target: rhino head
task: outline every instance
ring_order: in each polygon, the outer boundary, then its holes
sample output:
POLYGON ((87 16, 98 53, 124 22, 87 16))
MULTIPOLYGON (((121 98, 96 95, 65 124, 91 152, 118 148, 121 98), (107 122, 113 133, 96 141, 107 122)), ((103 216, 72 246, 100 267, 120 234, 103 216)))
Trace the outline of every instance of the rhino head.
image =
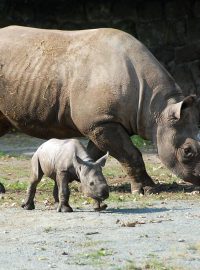
POLYGON ((173 104, 169 104, 157 120, 158 125, 157 132, 157 142, 158 154, 162 162, 175 174, 184 180, 191 183, 195 184, 200 185, 200 135, 198 127, 199 117, 198 107, 199 101, 196 96, 191 95, 191 96, 186 97, 180 102, 173 104))
POLYGON ((86 161, 82 160, 79 156, 74 155, 73 160, 73 165, 78 175, 81 182, 81 189, 83 193, 87 196, 92 198, 98 201, 102 201, 109 197, 109 190, 105 177, 104 177, 102 172, 102 168, 105 164, 109 154, 108 153, 96 161, 86 161))

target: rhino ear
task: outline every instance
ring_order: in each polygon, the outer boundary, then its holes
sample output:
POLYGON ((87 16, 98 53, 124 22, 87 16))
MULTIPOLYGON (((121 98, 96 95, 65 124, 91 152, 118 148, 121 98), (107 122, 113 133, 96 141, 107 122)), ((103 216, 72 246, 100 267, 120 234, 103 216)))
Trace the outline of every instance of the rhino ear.
POLYGON ((100 165, 102 167, 104 167, 107 159, 109 155, 109 152, 107 152, 106 155, 105 155, 96 161, 95 164, 100 165))
POLYGON ((171 105, 172 114, 173 114, 175 118, 180 119, 186 109, 191 107, 195 104, 199 102, 199 100, 196 95, 192 95, 185 97, 181 102, 174 104, 171 105))
POLYGON ((73 156, 73 165, 75 169, 79 174, 81 170, 81 165, 83 165, 83 160, 75 154, 73 156))

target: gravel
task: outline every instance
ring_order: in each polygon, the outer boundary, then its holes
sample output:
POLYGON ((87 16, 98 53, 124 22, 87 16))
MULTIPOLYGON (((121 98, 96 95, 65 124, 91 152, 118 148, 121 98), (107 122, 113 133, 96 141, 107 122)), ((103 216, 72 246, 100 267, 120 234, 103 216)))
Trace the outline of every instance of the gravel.
MULTIPOLYGON (((147 264, 151 264, 153 269, 167 269, 171 266, 175 269, 200 269, 200 221, 199 202, 191 199, 187 201, 154 201, 152 205, 137 202, 115 203, 109 204, 109 208, 102 212, 94 212, 87 204, 81 209, 74 209, 74 213, 58 213, 37 204, 35 211, 26 211, 15 206, 8 208, 0 208, 0 270, 60 269, 79 270, 111 269, 116 270, 147 269, 147 264)), ((0 145, 1 150, 10 153, 31 154, 43 141, 21 136, 9 135, 1 138, 0 145)), ((148 154, 144 157, 148 160, 158 162, 156 155, 152 153, 148 154)))
POLYGON ((33 211, 26 211, 22 209, 9 208, 1 210, 0 229, 0 237, 1 241, 0 250, 0 269, 13 269, 17 270, 28 269, 73 269, 128 269, 130 262, 134 262, 137 267, 142 267, 149 262, 154 261, 162 263, 166 266, 180 267, 178 269, 200 269, 200 239, 199 228, 200 222, 199 203, 192 201, 168 201, 166 202, 156 202, 152 205, 147 207, 143 207, 134 202, 125 204, 118 208, 113 204, 106 211, 99 213, 93 211, 85 206, 83 210, 77 209, 72 213, 58 213, 54 210, 50 210, 39 208, 33 211))

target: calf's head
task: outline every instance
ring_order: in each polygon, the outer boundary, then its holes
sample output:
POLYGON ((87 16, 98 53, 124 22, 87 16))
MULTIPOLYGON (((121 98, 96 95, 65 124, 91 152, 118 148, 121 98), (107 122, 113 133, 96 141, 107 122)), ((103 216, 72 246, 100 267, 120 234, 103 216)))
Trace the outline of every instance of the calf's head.
POLYGON ((81 182, 81 185, 83 193, 87 196, 99 201, 102 201, 109 197, 109 190, 105 177, 104 177, 102 172, 102 168, 105 164, 108 157, 108 153, 95 162, 91 161, 86 161, 82 160, 79 156, 74 155, 73 161, 73 165, 81 182))
POLYGON ((184 180, 190 182, 194 184, 200 185, 200 135, 198 127, 199 117, 199 110, 198 112, 199 101, 196 96, 191 95, 185 98, 181 102, 173 104, 168 105, 166 109, 163 112, 158 120, 157 137, 157 142, 158 154, 163 163, 174 173, 180 177, 184 180))

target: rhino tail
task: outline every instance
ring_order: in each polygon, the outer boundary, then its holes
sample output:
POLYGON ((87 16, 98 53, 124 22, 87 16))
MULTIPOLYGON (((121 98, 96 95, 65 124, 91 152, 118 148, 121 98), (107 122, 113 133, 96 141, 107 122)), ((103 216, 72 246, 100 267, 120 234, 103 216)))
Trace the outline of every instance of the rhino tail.
POLYGON ((35 181, 40 181, 43 175, 43 173, 40 163, 39 158, 37 154, 34 154, 31 161, 32 169, 32 176, 35 181))

